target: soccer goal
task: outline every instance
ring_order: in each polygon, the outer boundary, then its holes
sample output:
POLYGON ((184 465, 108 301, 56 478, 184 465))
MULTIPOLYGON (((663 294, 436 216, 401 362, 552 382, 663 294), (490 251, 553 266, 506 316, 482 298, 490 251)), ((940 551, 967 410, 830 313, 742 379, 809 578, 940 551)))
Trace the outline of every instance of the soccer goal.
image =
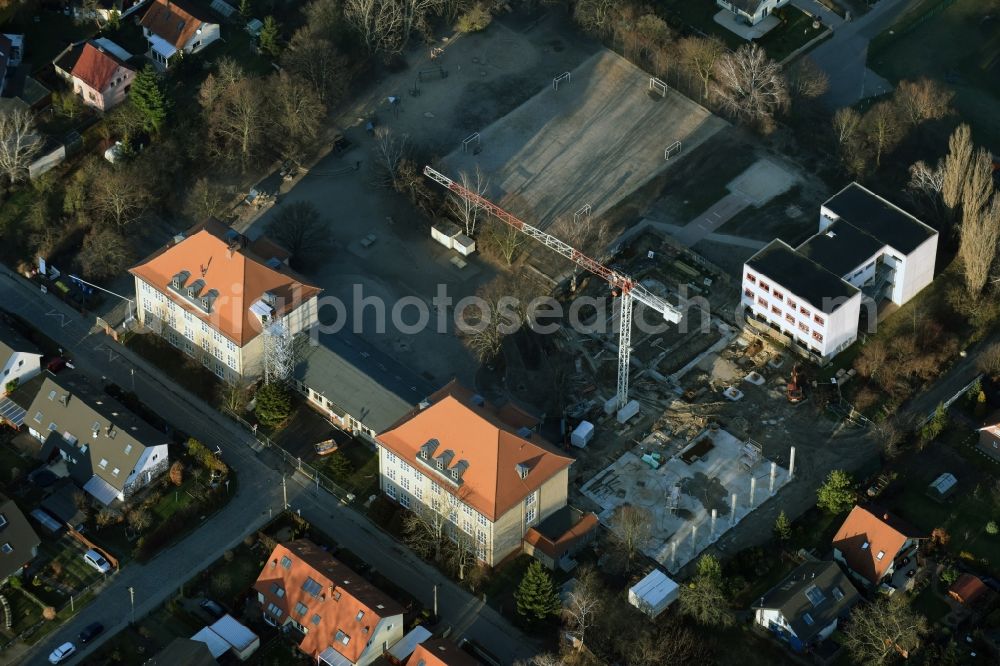
POLYGON ((665 161, 670 159, 670 158, 680 154, 682 150, 682 145, 681 141, 676 141, 666 147, 664 154, 665 161))
POLYGON ((668 88, 667 84, 661 80, 655 77, 651 77, 649 80, 649 85, 648 90, 652 93, 659 93, 662 97, 666 97, 668 88))
POLYGON ((578 224, 581 218, 585 220, 585 221, 589 221, 591 213, 592 208, 590 204, 586 204, 583 206, 574 213, 574 224, 578 224))
POLYGON ((471 146, 475 152, 479 150, 481 143, 480 134, 477 132, 474 133, 465 138, 462 142, 463 148, 463 153, 468 153, 471 146))
POLYGON ((561 83, 571 83, 571 72, 567 71, 553 78, 552 87, 553 85, 553 90, 558 90, 561 83))

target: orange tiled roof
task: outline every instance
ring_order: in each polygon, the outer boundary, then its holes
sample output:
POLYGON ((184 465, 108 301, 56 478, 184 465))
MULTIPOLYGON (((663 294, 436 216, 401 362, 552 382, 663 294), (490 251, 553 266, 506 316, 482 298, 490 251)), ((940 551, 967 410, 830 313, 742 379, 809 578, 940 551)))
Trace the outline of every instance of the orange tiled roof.
POLYGON ((889 514, 855 506, 833 539, 833 546, 839 550, 850 568, 873 583, 877 583, 883 577, 908 538, 918 538, 916 531, 889 514))
POLYGON ((78 78, 97 91, 105 91, 119 67, 129 68, 115 56, 87 41, 83 47, 77 60, 71 72, 72 76, 78 78))
POLYGON ((380 620, 403 613, 403 607, 311 541, 303 539, 277 545, 267 561, 254 586, 264 599, 263 605, 265 609, 272 603, 282 610, 281 623, 290 618, 308 629, 299 646, 302 651, 314 658, 330 646, 353 664, 360 657, 380 620), (318 585, 315 596, 303 587, 310 579, 318 585), (347 645, 336 639, 338 631, 349 638, 347 645), (301 615, 295 611, 299 602, 307 609, 301 615), (279 586, 283 591, 282 596, 277 596, 275 586, 279 586), (289 563, 287 568, 282 564, 286 557, 289 563), (313 622, 314 616, 319 616, 318 622, 313 622))
POLYGON ((968 604, 974 601, 988 589, 979 577, 966 573, 960 576, 952 585, 948 590, 948 594, 961 603, 968 604))
POLYGON ((446 639, 435 639, 426 641, 418 645, 405 664, 405 666, 480 666, 480 662, 468 654, 459 649, 457 645, 446 639))
MULTIPOLYGON (((226 241, 225 234, 231 230, 224 224, 215 220, 194 226, 182 241, 170 245, 149 257, 130 271, 235 343, 242 347, 261 332, 260 320, 249 308, 267 292, 274 294, 278 306, 274 316, 285 315, 321 292, 282 264, 276 269, 265 265, 266 258, 258 256, 238 243, 226 241), (183 271, 189 272, 188 284, 200 278, 205 282, 202 294, 214 288, 218 293, 210 313, 205 312, 168 287, 173 277, 183 271)), ((253 247, 263 247, 259 242, 253 247)))
POLYGON ((500 419, 500 411, 488 404, 472 404, 473 393, 454 381, 427 399, 430 405, 423 409, 417 408, 389 430, 377 436, 381 443, 423 474, 494 522, 549 479, 572 463, 573 458, 558 453, 536 435, 529 440, 516 434, 517 428, 500 419), (440 475, 433 471, 434 459, 426 466, 417 460, 420 448, 430 440, 438 440, 433 456, 438 456, 449 450, 453 452, 451 467, 464 460, 469 464, 463 473, 461 486, 446 481, 447 469, 440 475), (517 468, 519 464, 527 467, 527 475, 522 480, 517 468))
POLYGON ((177 49, 182 49, 203 23, 212 23, 209 19, 200 18, 196 14, 196 9, 186 3, 180 3, 176 0, 154 0, 140 21, 142 26, 149 29, 152 33, 170 43, 177 49))

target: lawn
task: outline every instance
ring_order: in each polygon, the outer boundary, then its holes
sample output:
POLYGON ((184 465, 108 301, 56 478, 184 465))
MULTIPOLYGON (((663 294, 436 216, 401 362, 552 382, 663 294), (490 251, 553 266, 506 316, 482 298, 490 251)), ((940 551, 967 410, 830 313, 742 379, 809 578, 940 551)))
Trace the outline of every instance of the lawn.
POLYGON ((812 27, 813 19, 802 11, 792 6, 787 6, 779 11, 784 18, 782 24, 770 31, 757 42, 767 52, 768 56, 776 61, 781 62, 795 51, 824 32, 825 28, 821 25, 817 28, 812 27))
POLYGON ((726 186, 757 160, 757 156, 750 150, 735 150, 724 158, 713 162, 711 166, 712 176, 695 181, 681 193, 670 198, 678 201, 671 207, 671 213, 675 215, 680 224, 685 224, 704 212, 722 198, 730 193, 726 186))
MULTIPOLYGON (((44 566, 48 568, 51 563, 56 562, 62 567, 62 572, 59 578, 60 582, 76 590, 81 590, 91 584, 98 581, 102 578, 102 574, 97 571, 86 563, 83 558, 83 546, 66 533, 56 540, 43 540, 39 548, 40 557, 38 561, 44 562, 44 566)), ((69 601, 62 595, 58 595, 65 601, 69 601)))
POLYGON ((37 13, 33 12, 24 12, 4 28, 6 32, 25 34, 25 61, 31 64, 31 70, 35 72, 47 68, 51 68, 51 62, 67 45, 93 36, 97 27, 90 21, 78 25, 71 16, 65 16, 62 12, 42 11, 37 13))
POLYGON ((219 380, 213 373, 154 333, 136 334, 127 337, 124 343, 188 390, 210 404, 215 404, 219 380))
POLYGON ((947 602, 942 599, 935 593, 933 584, 928 584, 912 599, 912 606, 921 614, 926 617, 932 625, 943 619, 951 610, 947 602))
POLYGON ((972 125, 974 137, 978 143, 994 150, 1000 149, 1000 115, 996 112, 1000 103, 1000 88, 996 85, 1000 74, 1000 17, 995 14, 987 20, 988 6, 980 0, 957 0, 938 14, 931 13, 941 4, 940 0, 922 0, 913 4, 911 9, 871 43, 868 63, 870 67, 893 82, 903 79, 913 79, 924 76, 946 82, 956 93, 953 104, 963 119, 972 125))
POLYGON ((15 635, 33 626, 42 620, 42 608, 22 591, 8 585, 3 589, 2 594, 7 600, 11 608, 12 622, 11 633, 15 635))
POLYGON ((329 467, 335 454, 317 459, 312 463, 321 472, 328 475, 336 483, 357 497, 364 499, 378 491, 378 456, 370 447, 359 441, 352 439, 341 445, 338 451, 349 461, 352 471, 347 477, 337 477, 332 474, 329 467))

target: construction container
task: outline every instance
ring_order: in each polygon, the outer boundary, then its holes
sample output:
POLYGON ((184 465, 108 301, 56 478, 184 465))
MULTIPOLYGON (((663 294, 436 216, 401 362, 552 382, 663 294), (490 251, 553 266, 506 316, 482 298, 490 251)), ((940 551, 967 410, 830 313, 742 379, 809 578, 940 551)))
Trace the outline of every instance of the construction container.
POLYGON ((588 421, 582 421, 572 432, 570 440, 572 445, 579 448, 585 448, 594 436, 594 425, 588 421))
POLYGON ((629 589, 628 596, 629 603, 652 618, 656 617, 679 597, 679 585, 658 569, 655 569, 635 585, 629 589))
POLYGON ((476 248, 475 241, 464 234, 460 233, 452 238, 452 248, 464 256, 468 256, 475 252, 476 248))

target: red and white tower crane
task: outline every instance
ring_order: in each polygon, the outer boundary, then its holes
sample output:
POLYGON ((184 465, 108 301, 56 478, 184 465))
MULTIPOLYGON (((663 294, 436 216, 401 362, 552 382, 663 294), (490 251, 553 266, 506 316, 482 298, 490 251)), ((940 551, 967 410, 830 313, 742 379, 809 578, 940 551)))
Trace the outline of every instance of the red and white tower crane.
POLYGON ((662 315, 665 320, 676 324, 681 318, 681 312, 632 278, 604 265, 555 237, 523 221, 476 193, 466 188, 429 166, 424 166, 424 174, 450 191, 532 238, 583 268, 604 279, 619 295, 620 308, 619 327, 619 358, 617 392, 617 409, 623 408, 628 400, 633 298, 662 315))

